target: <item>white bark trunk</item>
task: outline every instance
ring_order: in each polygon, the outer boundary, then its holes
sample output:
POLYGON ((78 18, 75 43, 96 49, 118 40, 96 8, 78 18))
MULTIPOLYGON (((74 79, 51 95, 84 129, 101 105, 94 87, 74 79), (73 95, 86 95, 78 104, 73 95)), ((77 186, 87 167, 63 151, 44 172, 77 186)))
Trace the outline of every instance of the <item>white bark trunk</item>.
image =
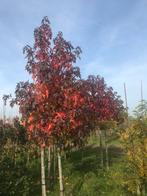
POLYGON ((46 190, 45 177, 45 171, 44 158, 44 147, 41 147, 41 176, 42 190, 42 196, 46 196, 46 190))
POLYGON ((57 146, 53 145, 53 179, 55 183, 56 177, 56 147, 57 146))
POLYGON ((58 166, 59 174, 59 178, 60 192, 60 196, 64 196, 64 192, 63 183, 62 168, 61 159, 60 151, 58 151, 58 166))

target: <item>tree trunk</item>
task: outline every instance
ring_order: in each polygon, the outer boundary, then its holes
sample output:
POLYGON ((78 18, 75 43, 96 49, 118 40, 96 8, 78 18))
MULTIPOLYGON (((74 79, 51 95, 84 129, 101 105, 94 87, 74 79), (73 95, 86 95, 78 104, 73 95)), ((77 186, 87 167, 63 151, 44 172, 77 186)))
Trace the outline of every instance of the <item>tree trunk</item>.
POLYGON ((49 145, 48 150, 48 176, 50 180, 50 176, 51 166, 51 147, 49 145))
POLYGON ((144 196, 146 195, 145 184, 144 179, 142 179, 142 181, 140 189, 141 195, 144 196))
POLYGON ((64 192, 63 183, 62 168, 61 159, 61 154, 59 149, 58 152, 58 164, 59 176, 59 180, 60 192, 60 196, 64 196, 64 192))
POLYGON ((14 165, 16 165, 16 161, 17 153, 17 144, 18 143, 14 144, 14 165))
POLYGON ((106 169, 109 169, 109 156, 108 149, 108 145, 106 144, 105 152, 106 154, 106 169))
POLYGON ((53 179, 54 183, 56 179, 56 147, 57 146, 53 145, 53 179))
POLYGON ((106 130, 105 133, 105 150, 106 164, 106 169, 109 169, 109 160, 108 147, 106 135, 106 130))
POLYGON ((29 147, 27 150, 27 160, 26 165, 29 165, 30 161, 30 156, 29 147))
POLYGON ((16 165, 16 154, 15 150, 16 152, 15 147, 15 143, 14 141, 12 145, 13 149, 12 147, 13 153, 13 157, 14 165, 16 165))
MULTIPOLYGON (((6 117, 5 113, 7 112, 5 112, 6 108, 4 103, 3 106, 3 131, 5 129, 6 117)), ((4 133, 5 135, 5 132, 4 133)))
POLYGON ((103 150, 102 138, 102 134, 100 129, 99 132, 100 146, 99 145, 100 149, 100 154, 101 162, 101 166, 103 169, 104 163, 103 150))
POLYGON ((84 151, 82 146, 81 151, 81 159, 83 162, 84 155, 84 151))
POLYGON ((45 171, 44 158, 44 147, 41 147, 41 177, 42 191, 42 196, 46 196, 46 190, 45 177, 45 171))
POLYGON ((64 152, 64 159, 67 160, 67 154, 68 153, 64 152))
POLYGON ((138 196, 141 195, 140 188, 138 184, 137 186, 137 194, 138 196))

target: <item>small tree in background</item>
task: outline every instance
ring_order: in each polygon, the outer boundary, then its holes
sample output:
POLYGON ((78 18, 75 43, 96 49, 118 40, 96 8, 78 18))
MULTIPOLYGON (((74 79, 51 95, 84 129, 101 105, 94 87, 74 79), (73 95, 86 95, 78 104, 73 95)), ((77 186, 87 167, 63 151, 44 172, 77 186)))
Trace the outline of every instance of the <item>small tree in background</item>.
POLYGON ((3 126, 5 126, 6 120, 6 109, 7 101, 11 98, 11 94, 5 95, 7 94, 3 95, 2 100, 3 98, 3 126))
POLYGON ((109 153, 109 142, 113 141, 114 140, 118 137, 116 133, 117 126, 117 122, 115 121, 109 121, 103 120, 105 121, 100 121, 98 122, 98 126, 101 132, 102 130, 104 139, 104 141, 103 141, 102 140, 102 135, 100 138, 100 146, 103 147, 102 141, 103 142, 105 142, 104 143, 104 147, 105 149, 103 153, 103 149, 102 148, 101 155, 101 164, 102 166, 105 165, 107 170, 108 169, 109 169, 110 160, 109 153))
MULTIPOLYGON (((87 80, 83 81, 83 88, 87 94, 88 102, 90 106, 91 110, 92 121, 96 132, 98 133, 100 141, 100 146, 101 162, 102 168, 104 164, 103 142, 103 137, 104 138, 105 147, 105 151, 107 155, 107 160, 108 158, 108 150, 106 142, 106 136, 108 135, 108 131, 115 127, 114 124, 123 122, 123 116, 122 114, 124 111, 123 103, 119 96, 118 96, 116 92, 114 92, 112 87, 107 87, 107 85, 103 78, 99 76, 96 76, 90 75, 87 80)), ((107 169, 108 167, 108 159, 107 161, 107 169)))
POLYGON ((125 170, 123 174, 124 178, 124 186, 131 192, 138 195, 146 195, 147 191, 147 123, 146 119, 138 119, 129 123, 128 128, 125 129, 121 134, 121 139, 123 142, 124 147, 126 154, 126 163, 125 170))
POLYGON ((139 105, 135 108, 134 113, 134 115, 138 118, 140 118, 147 117, 147 101, 146 100, 142 100, 139 105))

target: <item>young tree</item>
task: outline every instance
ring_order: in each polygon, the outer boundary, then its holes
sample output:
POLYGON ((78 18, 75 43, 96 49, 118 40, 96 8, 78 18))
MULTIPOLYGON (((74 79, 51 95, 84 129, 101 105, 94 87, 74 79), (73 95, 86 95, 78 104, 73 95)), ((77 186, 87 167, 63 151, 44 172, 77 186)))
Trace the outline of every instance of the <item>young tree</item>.
POLYGON ((147 101, 146 100, 142 100, 139 105, 135 108, 134 113, 137 118, 142 118, 147 117, 147 101))
MULTIPOLYGON (((116 133, 113 133, 116 131, 117 126, 117 122, 112 120, 102 120, 104 121, 99 121, 98 124, 99 129, 102 131, 103 131, 105 152, 103 153, 102 151, 101 154, 102 152, 101 157, 102 155, 101 162, 102 166, 105 165, 107 170, 108 168, 109 170, 109 164, 110 160, 109 153, 109 142, 113 140, 114 136, 113 135, 115 134, 115 140, 116 138, 116 133)), ((102 143, 101 139, 100 142, 101 143, 102 143)), ((102 144, 101 145, 102 147, 102 144)))
POLYGON ((128 128, 122 131, 121 135, 121 139, 123 142, 124 148, 126 152, 126 164, 125 171, 123 175, 125 180, 124 184, 127 189, 134 194, 141 195, 146 195, 147 191, 147 130, 147 123, 146 119, 138 119, 129 123, 129 124, 128 128))
POLYGON ((29 138, 34 140, 41 146, 42 190, 42 195, 46 195, 44 165, 44 149, 45 145, 56 144, 58 151, 59 174, 61 195, 63 195, 62 170, 61 169, 61 151, 71 144, 75 145, 79 145, 90 132, 92 123, 87 115, 90 107, 84 103, 86 99, 84 94, 81 90, 80 77, 80 71, 78 67, 72 67, 81 52, 79 47, 75 48, 70 44, 72 43, 65 41, 61 32, 53 39, 49 21, 46 16, 42 21, 41 26, 35 29, 34 34, 35 42, 33 47, 27 46, 23 49, 26 54, 27 62, 26 69, 32 77, 32 83, 26 82, 21 82, 16 85, 16 98, 12 102, 18 103, 22 117, 23 124, 27 127, 29 138))
MULTIPOLYGON (((123 103, 119 96, 118 96, 116 92, 113 91, 112 87, 107 87, 107 85, 103 77, 90 75, 91 76, 88 76, 87 80, 83 81, 83 88, 84 88, 86 93, 87 93, 88 100, 91 110, 91 114, 93 119, 92 122, 94 122, 94 126, 99 135, 100 141, 100 146, 101 162, 102 168, 104 164, 103 144, 103 140, 102 142, 103 134, 106 142, 106 132, 112 128, 111 125, 108 129, 108 123, 109 125, 113 124, 112 121, 121 122, 123 121, 122 114, 124 110, 123 103), (101 128, 103 127, 104 129, 101 128)), ((105 150, 107 155, 107 160, 108 158, 108 149, 106 144, 105 150)), ((108 165, 108 160, 107 163, 108 165)))

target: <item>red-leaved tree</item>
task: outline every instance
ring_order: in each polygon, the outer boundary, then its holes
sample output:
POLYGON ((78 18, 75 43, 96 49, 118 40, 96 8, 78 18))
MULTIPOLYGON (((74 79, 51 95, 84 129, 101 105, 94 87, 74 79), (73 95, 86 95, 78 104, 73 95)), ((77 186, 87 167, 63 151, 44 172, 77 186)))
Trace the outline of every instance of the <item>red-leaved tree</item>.
POLYGON ((34 34, 35 43, 33 47, 27 46, 23 49, 26 55, 27 61, 26 69, 32 77, 32 83, 26 82, 21 82, 16 85, 16 97, 11 103, 18 103, 22 117, 23 125, 27 128, 29 138, 35 140, 41 147, 42 183, 42 194, 46 196, 44 165, 44 146, 53 143, 57 145, 58 151, 59 174, 60 182, 60 187, 61 195, 63 191, 60 151, 68 146, 81 144, 86 136, 88 135, 92 127, 92 122, 88 114, 90 107, 86 104, 86 99, 85 95, 81 90, 80 75, 80 71, 78 67, 73 67, 73 65, 80 54, 81 50, 79 47, 75 48, 63 38, 61 31, 53 40, 49 21, 46 16, 42 21, 41 26, 35 29, 34 34))
POLYGON ((12 105, 15 103, 19 105, 20 112, 22 116, 22 123, 27 129, 29 139, 34 140, 37 144, 41 146, 41 160, 42 182, 42 196, 46 195, 44 162, 44 146, 55 144, 58 149, 58 158, 60 186, 61 195, 63 195, 62 170, 61 165, 61 158, 60 154, 61 150, 71 147, 71 146, 82 145, 85 139, 89 134, 92 129, 96 126, 98 121, 107 120, 119 120, 121 111, 123 109, 121 100, 113 90, 112 88, 108 88, 103 78, 93 76, 89 76, 87 80, 81 80, 79 68, 73 66, 82 51, 79 47, 74 48, 71 43, 65 40, 61 32, 59 32, 55 38, 53 38, 50 23, 47 17, 44 17, 39 27, 34 30, 34 43, 33 47, 27 46, 23 49, 27 60, 26 69, 32 78, 32 82, 21 82, 17 84, 15 93, 17 97, 12 101, 12 105))
POLYGON ((100 144, 101 164, 103 168, 104 163, 104 159, 107 160, 106 161, 106 165, 107 169, 109 167, 108 146, 108 140, 107 138, 108 132, 110 136, 110 130, 114 129, 116 127, 116 123, 119 123, 123 121, 123 115, 122 115, 124 111, 123 103, 119 96, 117 94, 113 89, 112 87, 108 87, 103 77, 90 75, 87 79, 83 81, 83 88, 86 94, 88 105, 90 105, 91 114, 92 122, 94 123, 94 127, 99 134, 100 144), (105 159, 104 157, 103 152, 103 143, 102 139, 104 136, 105 149, 105 159))

